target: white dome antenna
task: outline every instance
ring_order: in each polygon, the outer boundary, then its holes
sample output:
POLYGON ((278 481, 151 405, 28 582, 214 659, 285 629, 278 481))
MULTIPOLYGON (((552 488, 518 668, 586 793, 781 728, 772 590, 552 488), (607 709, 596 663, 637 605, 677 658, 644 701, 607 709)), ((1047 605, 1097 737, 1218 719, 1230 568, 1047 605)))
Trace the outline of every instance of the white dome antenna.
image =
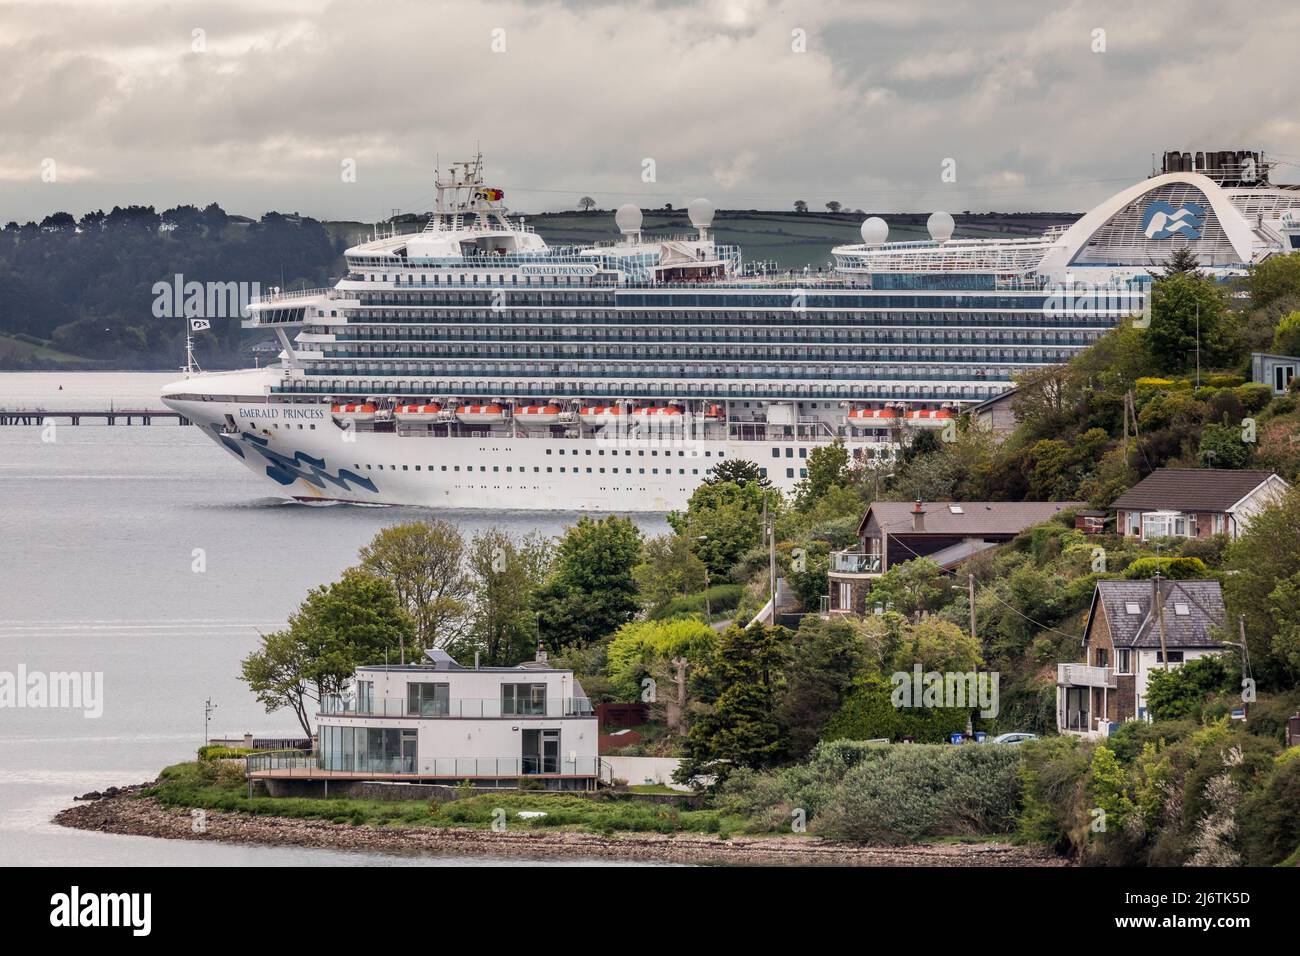
POLYGON ((941 243, 948 241, 952 237, 955 227, 954 218, 946 212, 938 211, 930 215, 927 222, 927 228, 932 239, 941 243))
POLYGON ((633 203, 625 203, 618 208, 615 215, 616 224, 622 235, 633 241, 640 241, 643 216, 641 209, 633 203))
POLYGON ((688 204, 688 218, 692 225, 698 229, 702 240, 707 238, 707 231, 713 220, 715 212, 714 204, 705 198, 697 198, 688 204))
POLYGON ((864 244, 868 246, 879 246, 884 244, 888 236, 889 228, 885 220, 879 217, 870 217, 863 221, 860 228, 860 233, 864 244))

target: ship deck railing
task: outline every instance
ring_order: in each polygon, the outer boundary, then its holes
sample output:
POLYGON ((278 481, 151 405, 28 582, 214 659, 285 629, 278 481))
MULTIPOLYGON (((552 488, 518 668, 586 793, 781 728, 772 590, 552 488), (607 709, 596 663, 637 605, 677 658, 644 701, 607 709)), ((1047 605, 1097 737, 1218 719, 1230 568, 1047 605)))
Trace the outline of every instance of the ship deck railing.
POLYGON ((280 291, 256 297, 250 300, 250 305, 257 304, 265 304, 297 299, 320 297, 331 299, 341 298, 345 294, 338 291, 333 287, 320 287, 311 289, 280 291))

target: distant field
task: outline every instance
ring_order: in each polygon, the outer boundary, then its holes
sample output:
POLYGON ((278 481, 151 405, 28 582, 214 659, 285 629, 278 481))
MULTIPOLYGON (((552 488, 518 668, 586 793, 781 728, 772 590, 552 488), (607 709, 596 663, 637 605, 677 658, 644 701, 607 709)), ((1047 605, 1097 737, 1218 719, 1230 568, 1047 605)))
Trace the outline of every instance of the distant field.
POLYGON ((71 363, 84 368, 88 363, 93 364, 93 360, 56 350, 47 346, 0 334, 0 368, 19 368, 31 360, 49 363, 71 363))
MULTIPOLYGON (((720 242, 740 245, 746 261, 774 260, 781 268, 826 267, 833 246, 858 240, 860 223, 869 213, 846 213, 739 210, 720 210, 715 217, 713 233, 720 242)), ((550 245, 590 244, 619 238, 612 209, 587 212, 557 212, 525 216, 526 222, 537 230, 550 245)), ((1073 223, 1080 215, 1073 213, 1035 213, 1013 214, 990 213, 986 214, 954 214, 958 237, 984 238, 1033 235, 1052 225, 1073 223)), ((643 232, 648 236, 680 234, 691 230, 685 211, 644 210, 643 232)), ((926 239, 928 213, 910 214, 880 214, 890 224, 890 240, 926 239)), ((326 223, 331 232, 350 241, 369 230, 366 225, 351 222, 326 223)), ((416 223, 408 220, 403 226, 414 229, 416 223)))

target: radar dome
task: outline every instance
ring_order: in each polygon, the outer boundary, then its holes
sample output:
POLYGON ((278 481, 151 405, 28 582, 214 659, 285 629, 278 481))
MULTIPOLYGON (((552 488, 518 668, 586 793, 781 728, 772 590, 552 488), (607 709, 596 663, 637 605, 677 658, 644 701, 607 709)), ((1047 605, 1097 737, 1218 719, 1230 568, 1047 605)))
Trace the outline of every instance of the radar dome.
POLYGON ((945 212, 939 211, 934 213, 928 218, 927 227, 931 238, 939 242, 945 242, 952 237, 955 226, 953 217, 945 212))
POLYGON ((889 228, 886 222, 880 217, 870 217, 861 224, 860 231, 863 242, 869 246, 875 246, 882 245, 888 237, 889 228))
POLYGON ((713 220, 715 211, 714 206, 707 198, 697 198, 688 204, 688 217, 692 225, 698 228, 707 228, 713 220))
POLYGON ((643 216, 640 208, 636 204, 628 203, 618 207, 615 217, 616 224, 622 234, 638 232, 642 226, 643 216))

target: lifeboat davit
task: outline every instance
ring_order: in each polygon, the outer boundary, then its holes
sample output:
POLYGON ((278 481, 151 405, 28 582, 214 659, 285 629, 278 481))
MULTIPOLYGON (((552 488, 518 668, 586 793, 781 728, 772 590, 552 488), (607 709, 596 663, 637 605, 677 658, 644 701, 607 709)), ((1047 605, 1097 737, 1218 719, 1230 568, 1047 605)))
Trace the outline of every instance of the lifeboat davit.
POLYGON ((333 414, 358 422, 369 422, 375 419, 378 407, 370 403, 347 403, 331 407, 333 414))
POLYGON ((623 420, 624 410, 619 404, 609 406, 591 406, 582 408, 579 413, 579 418, 582 424, 590 426, 599 426, 611 424, 623 420))
POLYGON ((547 404, 545 405, 530 405, 517 408, 515 414, 515 420, 525 427, 535 426, 540 428, 558 423, 562 414, 562 410, 558 405, 547 404))
POLYGON ((398 405, 394 410, 394 415, 399 421, 412 422, 431 422, 437 420, 442 410, 439 404, 434 403, 422 405, 414 404, 398 405))
POLYGON ((457 407, 456 416, 460 422, 467 424, 496 424, 506 421, 506 411, 501 405, 493 403, 484 405, 466 405, 457 407))

